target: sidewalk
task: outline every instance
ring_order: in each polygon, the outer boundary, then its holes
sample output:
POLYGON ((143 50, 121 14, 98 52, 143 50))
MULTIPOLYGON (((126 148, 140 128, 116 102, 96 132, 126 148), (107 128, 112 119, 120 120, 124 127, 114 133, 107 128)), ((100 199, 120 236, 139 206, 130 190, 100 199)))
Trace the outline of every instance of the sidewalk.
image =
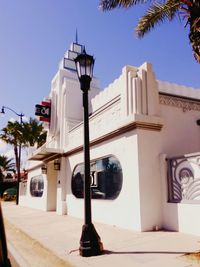
MULTIPOLYGON (((104 255, 86 258, 79 256, 78 247, 79 249, 79 243, 83 221, 78 219, 67 216, 62 216, 58 215, 54 212, 45 212, 38 210, 17 206, 12 202, 2 202, 3 215, 6 223, 18 229, 29 236, 44 247, 50 250, 53 254, 77 267, 119 267, 123 266, 130 267, 182 267, 197 266, 186 259, 183 254, 187 252, 192 252, 200 250, 200 237, 196 236, 173 232, 160 231, 156 232, 148 232, 142 233, 125 230, 112 226, 95 223, 95 227, 101 238, 105 251, 104 255)), ((12 244, 12 238, 8 237, 8 244, 12 244)), ((38 265, 38 267, 43 267, 43 265, 38 265)), ((6 231, 8 230, 6 225, 6 231)))

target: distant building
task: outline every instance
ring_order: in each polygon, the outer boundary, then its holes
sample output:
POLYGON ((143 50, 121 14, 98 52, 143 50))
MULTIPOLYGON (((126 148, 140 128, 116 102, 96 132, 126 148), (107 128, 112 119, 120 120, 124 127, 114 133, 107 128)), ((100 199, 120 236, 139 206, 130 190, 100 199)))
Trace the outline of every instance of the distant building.
MULTIPOLYGON (((151 64, 145 62, 141 67, 125 66, 119 78, 102 91, 96 78, 92 81, 89 99, 90 107, 91 188, 92 192, 92 220, 139 231, 145 231, 162 228, 196 234, 200 234, 200 152, 200 99, 200 90, 156 80, 151 64)), ((83 205, 83 130, 82 97, 73 59, 82 51, 83 47, 79 44, 73 43, 60 63, 58 71, 52 81, 50 95, 40 104, 48 106, 42 113, 46 114, 45 121, 48 132, 46 144, 30 153, 28 167, 28 179, 27 184, 21 184, 20 193, 20 204, 48 211, 53 210, 59 213, 82 218, 84 210, 83 205)))

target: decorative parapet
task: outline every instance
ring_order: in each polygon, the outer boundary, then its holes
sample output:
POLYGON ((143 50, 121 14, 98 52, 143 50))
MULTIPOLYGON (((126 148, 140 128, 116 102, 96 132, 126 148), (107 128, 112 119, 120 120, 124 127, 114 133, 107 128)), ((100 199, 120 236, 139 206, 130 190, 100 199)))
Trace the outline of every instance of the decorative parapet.
MULTIPOLYGON (((90 116, 90 121, 89 119, 90 127, 90 140, 93 140, 110 132, 119 127, 119 126, 121 122, 120 115, 120 98, 114 98, 113 101, 109 102, 100 108, 90 116)), ((69 139, 70 141, 67 148, 68 149, 70 150, 71 148, 79 146, 83 144, 83 123, 81 123, 69 131, 69 139)))
POLYGON ((200 88, 196 88, 188 87, 167 82, 157 80, 158 88, 160 94, 165 94, 177 96, 187 98, 200 100, 200 88))
POLYGON ((200 153, 196 154, 186 155, 185 156, 167 159, 168 165, 168 201, 177 203, 178 202, 199 202, 200 204, 200 153))
POLYGON ((185 99, 178 97, 170 95, 164 95, 162 93, 159 97, 159 100, 160 104, 180 108, 184 111, 183 112, 189 111, 191 110, 200 111, 200 100, 198 101, 187 99, 185 99))
POLYGON ((119 85, 119 79, 116 79, 115 81, 102 91, 100 91, 94 98, 93 97, 91 101, 92 109, 92 113, 96 111, 100 108, 102 107, 118 96, 120 96, 121 92, 121 89, 119 85))
MULTIPOLYGON (((129 132, 133 130, 140 129, 146 130, 159 131, 161 130, 163 125, 156 119, 157 122, 151 123, 153 122, 134 121, 128 124, 124 125, 118 128, 106 133, 102 135, 97 136, 92 140, 90 142, 90 147, 92 147, 114 138, 115 138, 125 133, 129 132)), ((72 140, 68 146, 66 152, 62 155, 65 156, 69 156, 79 152, 83 150, 83 144, 82 146, 83 141, 83 135, 81 131, 83 131, 82 125, 80 125, 80 127, 76 130, 78 131, 72 131, 70 134, 70 140, 72 140)))
POLYGON ((175 84, 167 82, 159 81, 157 81, 159 92, 159 103, 163 105, 166 105, 174 107, 181 108, 184 112, 192 110, 199 111, 200 111, 200 89, 195 89, 191 87, 188 87, 175 84))
POLYGON ((159 116, 159 107, 158 90, 156 81, 154 73, 151 64, 147 62, 137 68, 130 66, 124 66, 121 77, 122 97, 122 113, 124 117, 131 117, 135 114, 150 116, 159 116))
POLYGON ((159 115, 158 106, 158 92, 157 85, 151 64, 145 63, 138 68, 131 66, 127 65, 122 69, 122 73, 118 79, 117 79, 105 89, 92 99, 92 112, 95 112, 102 107, 117 97, 120 97, 121 101, 121 115, 124 120, 128 117, 132 117, 134 114, 138 114, 154 116, 159 115))
MULTIPOLYGON (((96 140, 104 140, 115 136, 124 133, 124 128, 128 131, 138 129, 158 131, 162 130, 163 122, 159 116, 158 93, 156 81, 152 69, 151 64, 146 63, 138 68, 130 66, 125 66, 122 71, 122 75, 117 79, 103 91, 91 99, 92 109, 92 113, 90 117, 90 140, 96 144, 96 140), (123 129, 122 131, 118 129, 123 129)), ((81 147, 83 140, 83 125, 81 124, 69 130, 69 137, 70 142, 65 145, 65 151, 69 151, 73 150, 77 147, 81 147)))

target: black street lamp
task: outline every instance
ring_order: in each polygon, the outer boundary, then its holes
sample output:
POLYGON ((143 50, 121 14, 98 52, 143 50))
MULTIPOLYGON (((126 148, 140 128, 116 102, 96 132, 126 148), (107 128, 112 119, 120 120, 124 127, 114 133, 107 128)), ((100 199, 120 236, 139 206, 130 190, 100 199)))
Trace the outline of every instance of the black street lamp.
POLYGON ((83 93, 83 98, 84 120, 84 224, 82 228, 82 233, 80 241, 80 245, 79 252, 81 256, 85 257, 94 256, 102 254, 103 249, 103 245, 99 236, 92 222, 91 215, 91 191, 90 162, 89 137, 89 127, 88 104, 88 92, 90 88, 90 84, 93 75, 94 59, 92 56, 86 54, 85 49, 84 49, 82 54, 80 54, 75 58, 75 62, 79 80, 80 82, 80 87, 83 93))
MULTIPOLYGON (((18 162, 16 162, 17 166, 16 165, 17 169, 17 192, 16 201, 16 205, 18 205, 19 201, 19 186, 21 178, 20 167, 21 169, 21 142, 19 142, 18 158, 18 162)), ((0 113, 3 114, 5 114, 5 109, 7 109, 11 111, 16 115, 19 117, 20 117, 20 123, 22 126, 22 119, 24 115, 24 114, 21 113, 19 114, 12 109, 8 107, 4 106, 3 105, 0 113)))

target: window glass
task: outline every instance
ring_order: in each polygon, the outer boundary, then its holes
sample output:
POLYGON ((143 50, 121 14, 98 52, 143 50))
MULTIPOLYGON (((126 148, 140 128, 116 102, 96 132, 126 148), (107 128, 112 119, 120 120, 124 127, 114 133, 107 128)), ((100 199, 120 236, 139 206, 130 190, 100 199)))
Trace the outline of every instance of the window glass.
MULTIPOLYGON (((91 194, 92 198, 97 199, 113 199, 117 198, 121 190, 122 186, 122 171, 120 163, 114 156, 111 156, 100 159, 91 162, 90 166, 91 178, 91 194)), ((78 198, 83 198, 84 178, 84 164, 80 164, 75 167, 72 176, 72 193, 78 198)))
POLYGON ((31 178, 30 185, 30 190, 31 196, 36 197, 42 197, 44 188, 44 183, 43 176, 41 175, 37 175, 39 176, 35 176, 31 178))

